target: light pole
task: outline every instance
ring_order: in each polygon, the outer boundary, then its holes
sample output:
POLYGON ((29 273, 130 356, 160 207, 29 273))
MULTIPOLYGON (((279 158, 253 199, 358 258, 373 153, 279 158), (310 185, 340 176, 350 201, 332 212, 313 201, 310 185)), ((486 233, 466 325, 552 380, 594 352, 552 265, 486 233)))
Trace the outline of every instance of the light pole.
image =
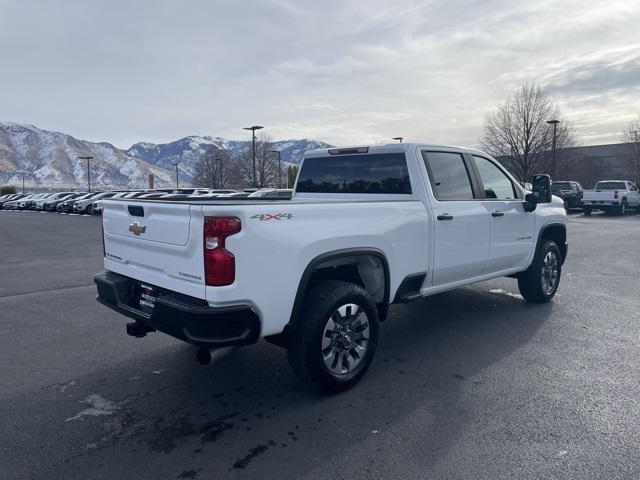
POLYGON ((25 191, 25 170, 23 169, 21 170, 16 171, 16 173, 18 173, 22 175, 22 192, 24 195, 25 191))
POLYGON ((404 142, 403 141, 403 137, 401 136, 397 136, 399 137, 394 137, 391 139, 398 141, 400 143, 404 142))
POLYGON ((171 163, 171 165, 175 166, 176 172, 176 189, 180 188, 179 187, 179 175, 178 164, 177 162, 175 163, 171 163))
POLYGON ((635 177, 636 175, 635 181, 637 186, 640 179, 640 160, 639 141, 639 137, 640 131, 635 130, 630 133, 634 133, 634 143, 635 165, 635 177))
POLYGON ((278 189, 282 188, 281 175, 282 172, 281 167, 281 152, 278 150, 272 150, 269 152, 277 154, 278 162, 278 189))
POLYGON ((256 158, 255 139, 256 141, 255 131, 264 128, 263 126, 255 125, 250 127, 245 127, 242 129, 252 131, 252 148, 253 170, 253 177, 256 189, 258 186, 258 180, 256 174, 256 158))
POLYGON ((91 192, 90 175, 90 161, 95 157, 91 156, 78 156, 75 158, 79 159, 88 161, 87 162, 87 172, 88 190, 89 194, 91 192))
POLYGON ((218 158, 217 158, 215 159, 214 160, 214 167, 216 163, 218 166, 219 176, 218 183, 219 187, 216 188, 218 188, 222 189, 223 188, 222 175, 222 159, 218 158))
POLYGON ((557 129, 557 125, 560 121, 556 119, 553 119, 548 121, 545 123, 553 125, 553 129, 552 152, 552 180, 555 180, 556 168, 556 141, 557 129))

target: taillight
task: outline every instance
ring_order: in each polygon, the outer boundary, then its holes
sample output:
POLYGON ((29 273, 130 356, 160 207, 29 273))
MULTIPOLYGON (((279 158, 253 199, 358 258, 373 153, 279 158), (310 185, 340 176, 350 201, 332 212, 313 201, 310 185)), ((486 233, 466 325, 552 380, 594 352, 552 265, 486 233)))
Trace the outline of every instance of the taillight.
POLYGON ((220 286, 229 285, 233 283, 235 279, 235 256, 225 248, 225 242, 227 237, 240 232, 241 228, 240 220, 236 217, 205 217, 204 226, 204 256, 205 278, 206 285, 213 286, 220 286))
POLYGON ((616 190, 615 192, 614 190, 614 199, 618 199, 618 194, 620 193, 616 190))

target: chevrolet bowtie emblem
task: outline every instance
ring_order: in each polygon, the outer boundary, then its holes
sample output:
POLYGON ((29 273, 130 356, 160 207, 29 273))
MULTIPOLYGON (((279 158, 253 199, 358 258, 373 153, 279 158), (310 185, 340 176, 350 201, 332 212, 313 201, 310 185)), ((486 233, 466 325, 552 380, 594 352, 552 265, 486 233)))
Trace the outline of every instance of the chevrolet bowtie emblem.
POLYGON ((130 224, 128 230, 138 236, 141 234, 146 232, 146 226, 142 225, 137 222, 133 222, 135 223, 130 224))

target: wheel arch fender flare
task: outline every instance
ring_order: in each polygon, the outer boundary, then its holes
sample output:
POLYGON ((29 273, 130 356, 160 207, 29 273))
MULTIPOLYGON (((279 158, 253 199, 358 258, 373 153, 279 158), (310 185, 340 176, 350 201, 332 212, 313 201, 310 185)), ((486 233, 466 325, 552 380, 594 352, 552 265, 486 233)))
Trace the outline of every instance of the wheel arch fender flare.
POLYGON ((535 257, 541 245, 543 238, 552 239, 558 244, 558 247, 562 256, 562 264, 565 261, 568 253, 568 247, 566 233, 566 224, 559 222, 550 222, 542 227, 539 232, 538 235, 533 256, 532 263, 535 261, 535 257), (560 237, 557 233, 561 233, 560 237))
POLYGON ((289 321, 284 330, 292 328, 299 319, 304 298, 314 273, 324 265, 331 266, 335 266, 340 265, 340 260, 345 260, 344 265, 353 265, 353 259, 359 257, 373 257, 380 261, 384 274, 383 298, 381 302, 377 302, 379 316, 381 321, 386 317, 389 308, 390 282, 390 278, 389 265, 386 256, 382 250, 370 247, 357 247, 353 248, 340 249, 327 252, 321 254, 312 259, 307 265, 300 279, 296 293, 294 302, 289 321))

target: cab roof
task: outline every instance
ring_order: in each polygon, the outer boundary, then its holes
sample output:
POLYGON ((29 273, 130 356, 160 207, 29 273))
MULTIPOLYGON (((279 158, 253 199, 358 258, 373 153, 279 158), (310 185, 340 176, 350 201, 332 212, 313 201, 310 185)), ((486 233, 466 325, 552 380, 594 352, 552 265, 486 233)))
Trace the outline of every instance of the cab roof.
POLYGON ((478 150, 465 147, 441 144, 423 143, 412 142, 410 143, 394 143, 370 145, 359 145, 328 148, 310 150, 305 153, 304 157, 315 157, 331 155, 367 154, 376 153, 384 153, 405 152, 414 151, 418 148, 436 149, 462 151, 469 153, 487 155, 487 154, 478 150))

